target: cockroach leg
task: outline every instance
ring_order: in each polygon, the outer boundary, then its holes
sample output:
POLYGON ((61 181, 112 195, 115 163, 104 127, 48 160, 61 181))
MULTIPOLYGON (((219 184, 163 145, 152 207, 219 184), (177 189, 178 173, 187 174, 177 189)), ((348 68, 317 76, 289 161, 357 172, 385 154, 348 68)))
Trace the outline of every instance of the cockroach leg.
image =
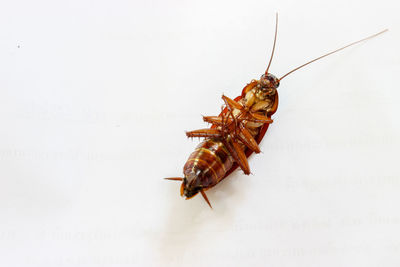
POLYGON ((226 115, 224 114, 221 115, 222 121, 221 127, 222 135, 225 139, 228 133, 230 133, 231 129, 231 125, 236 122, 235 117, 232 117, 234 120, 234 121, 229 118, 231 116, 232 116, 232 111, 228 111, 226 115))
POLYGON ((233 147, 237 154, 239 159, 240 165, 244 166, 242 168, 242 169, 246 175, 250 174, 250 168, 248 162, 247 157, 244 152, 240 144, 234 141, 232 143, 233 147))
POLYGON ((238 135, 244 140, 241 140, 243 143, 253 151, 256 153, 260 153, 260 149, 256 141, 253 137, 251 133, 247 130, 243 124, 240 124, 239 127, 241 134, 242 135, 238 135))
POLYGON ((221 131, 217 129, 212 129, 206 128, 208 129, 202 129, 191 131, 186 132, 187 137, 212 137, 216 138, 221 137, 221 131))
POLYGON ((222 124, 222 117, 214 116, 203 116, 203 121, 209 123, 219 126, 223 125, 222 124))
POLYGON ((238 122, 236 118, 231 111, 229 115, 232 117, 232 118, 234 122, 234 131, 235 135, 233 137, 237 136, 238 134, 237 128, 238 122))
MULTIPOLYGON (((223 124, 223 117, 215 116, 203 116, 203 121, 219 126, 222 126, 223 124)), ((228 119, 227 122, 229 124, 233 121, 230 119, 228 119)))
POLYGON ((210 207, 212 210, 212 207, 208 199, 208 198, 203 189, 201 189, 200 192, 203 197, 207 203, 210 207))
POLYGON ((222 95, 222 98, 226 105, 229 111, 233 111, 233 109, 243 110, 243 106, 239 103, 235 101, 224 95, 222 95))
POLYGON ((239 140, 246 146, 255 152, 253 149, 252 147, 251 149, 251 144, 247 142, 247 141, 242 135, 238 135, 237 138, 239 140))
POLYGON ((221 121, 221 128, 222 136, 225 137, 225 117, 223 113, 222 112, 221 121))
POLYGON ((244 87, 242 91, 243 91, 243 95, 244 95, 249 91, 253 89, 258 83, 258 81, 256 80, 252 80, 251 82, 244 87))
POLYGON ((252 112, 248 113, 250 114, 252 118, 247 119, 248 121, 264 123, 272 123, 273 121, 272 119, 266 116, 256 113, 253 113, 252 112))
POLYGON ((247 158, 243 150, 240 145, 236 142, 232 140, 231 141, 227 140, 222 140, 223 143, 230 153, 231 155, 239 166, 243 171, 246 175, 250 174, 250 170, 247 158))
POLYGON ((241 104, 235 101, 224 95, 222 95, 222 98, 225 103, 227 107, 230 112, 230 114, 229 114, 232 118, 234 122, 234 129, 235 135, 238 135, 238 127, 237 115, 236 117, 233 113, 233 110, 236 109, 240 111, 242 111, 244 108, 241 104))
POLYGON ((171 177, 167 178, 163 178, 167 180, 179 181, 183 181, 183 178, 179 177, 171 177))
POLYGON ((262 110, 267 110, 267 107, 271 105, 271 101, 260 101, 256 103, 251 107, 250 112, 256 112, 262 110))

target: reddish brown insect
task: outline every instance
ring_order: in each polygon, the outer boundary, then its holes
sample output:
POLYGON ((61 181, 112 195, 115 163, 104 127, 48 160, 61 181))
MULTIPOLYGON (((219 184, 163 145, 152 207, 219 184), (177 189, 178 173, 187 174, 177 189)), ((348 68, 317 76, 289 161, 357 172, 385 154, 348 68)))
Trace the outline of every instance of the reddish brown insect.
POLYGON ((180 191, 181 195, 189 199, 193 197, 200 192, 207 203, 211 208, 211 205, 204 191, 209 189, 225 178, 239 166, 246 175, 250 174, 250 170, 247 158, 254 152, 259 154, 260 150, 258 144, 261 142, 269 126, 272 121, 271 116, 276 112, 278 105, 278 94, 277 89, 281 80, 295 71, 315 61, 358 43, 374 37, 388 30, 387 29, 361 40, 357 41, 312 60, 290 71, 284 75, 278 78, 268 72, 274 53, 277 35, 278 21, 278 16, 276 13, 276 20, 274 41, 271 56, 266 70, 259 80, 253 80, 243 88, 242 94, 233 100, 223 95, 222 98, 226 106, 218 116, 203 116, 204 121, 212 124, 211 128, 190 131, 185 134, 189 137, 203 137, 206 139, 198 145, 196 149, 189 157, 183 169, 184 174, 184 178, 174 177, 164 179, 182 181, 180 191))

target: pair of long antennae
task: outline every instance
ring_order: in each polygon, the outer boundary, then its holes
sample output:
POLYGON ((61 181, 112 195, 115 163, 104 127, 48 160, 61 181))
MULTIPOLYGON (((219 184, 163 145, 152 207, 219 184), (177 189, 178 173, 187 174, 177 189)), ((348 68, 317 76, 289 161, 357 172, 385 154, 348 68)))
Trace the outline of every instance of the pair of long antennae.
MULTIPOLYGON (((342 47, 311 60, 295 68, 279 78, 279 82, 280 81, 287 76, 292 73, 305 66, 325 57, 335 53, 344 49, 351 46, 375 37, 389 30, 387 29, 384 30, 377 33, 362 39, 354 42, 342 47)), ((276 42, 277 37, 278 21, 278 13, 276 13, 275 33, 273 47, 270 59, 266 70, 265 75, 267 75, 274 55, 276 42)))

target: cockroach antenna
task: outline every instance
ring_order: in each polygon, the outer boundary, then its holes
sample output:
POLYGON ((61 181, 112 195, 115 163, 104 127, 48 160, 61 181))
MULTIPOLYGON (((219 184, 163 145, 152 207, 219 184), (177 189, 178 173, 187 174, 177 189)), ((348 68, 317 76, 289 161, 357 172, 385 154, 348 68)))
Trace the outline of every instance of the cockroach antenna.
POLYGON ((287 76, 292 73, 318 60, 335 53, 340 51, 344 49, 359 43, 373 38, 388 31, 388 29, 386 29, 377 33, 362 39, 354 42, 335 50, 316 58, 306 63, 295 68, 284 75, 280 78, 279 77, 279 81, 280 81, 287 76))
POLYGON ((271 55, 267 68, 265 72, 265 75, 268 75, 268 71, 270 67, 274 54, 276 42, 277 37, 278 21, 278 13, 276 13, 275 31, 273 46, 272 52, 271 55))

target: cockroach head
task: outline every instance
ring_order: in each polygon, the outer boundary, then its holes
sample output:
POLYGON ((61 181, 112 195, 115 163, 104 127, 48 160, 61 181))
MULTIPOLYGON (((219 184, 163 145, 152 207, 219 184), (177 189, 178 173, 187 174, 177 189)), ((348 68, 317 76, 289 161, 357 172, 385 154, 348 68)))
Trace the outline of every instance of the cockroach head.
POLYGON ((267 75, 263 74, 260 78, 260 82, 261 88, 269 89, 270 88, 277 89, 279 86, 279 79, 275 76, 272 74, 268 73, 267 75))
POLYGON ((256 93, 259 97, 263 99, 275 95, 276 91, 279 86, 279 79, 273 75, 269 73, 266 75, 264 74, 261 76, 257 86, 257 93, 256 93))

